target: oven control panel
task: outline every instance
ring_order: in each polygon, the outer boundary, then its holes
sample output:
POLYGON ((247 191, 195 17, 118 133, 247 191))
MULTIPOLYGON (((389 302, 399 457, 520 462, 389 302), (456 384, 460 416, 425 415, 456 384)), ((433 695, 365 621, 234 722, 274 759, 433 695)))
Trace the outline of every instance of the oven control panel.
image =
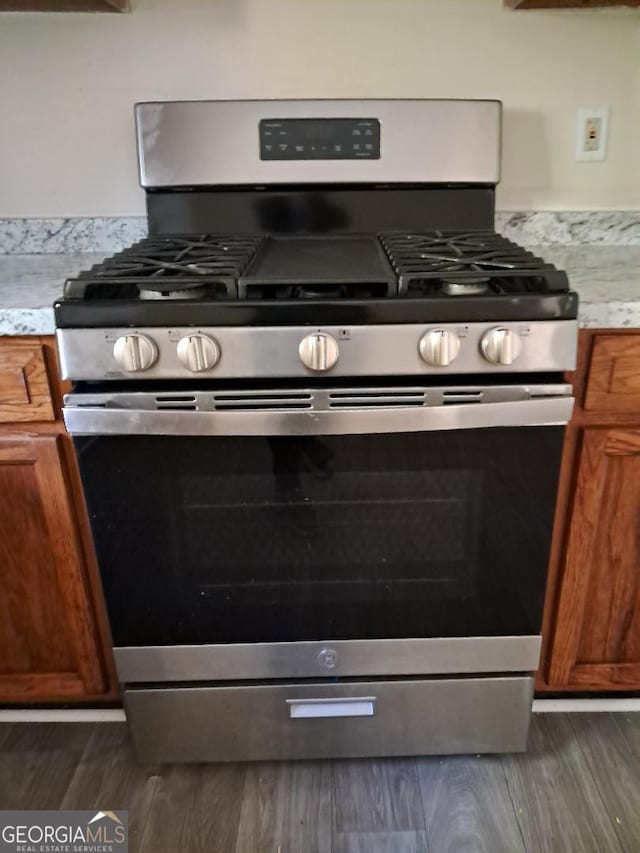
POLYGON ((577 330, 576 320, 563 321, 509 322, 499 325, 490 323, 446 324, 430 326, 422 324, 388 324, 320 327, 298 326, 256 327, 250 326, 84 329, 58 329, 57 335, 63 378, 72 380, 189 378, 195 375, 219 378, 250 378, 304 377, 329 373, 333 376, 386 376, 545 372, 571 370, 575 365, 577 330))
POLYGON ((373 118, 297 118, 275 119, 262 119, 259 124, 260 156, 261 160, 331 160, 380 159, 380 120, 373 118))

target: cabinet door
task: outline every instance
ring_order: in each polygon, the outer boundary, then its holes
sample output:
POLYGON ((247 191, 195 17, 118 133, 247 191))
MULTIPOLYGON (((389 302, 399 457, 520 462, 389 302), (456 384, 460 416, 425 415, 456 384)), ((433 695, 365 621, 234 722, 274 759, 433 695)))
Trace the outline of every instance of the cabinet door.
POLYGON ((54 421, 55 417, 46 369, 43 347, 38 341, 3 339, 0 349, 0 423, 14 423, 32 421, 54 421))
POLYGON ((85 569, 71 501, 64 472, 60 445, 61 437, 55 435, 23 436, 0 436, 0 702, 49 701, 100 693, 106 688, 97 636, 86 584, 85 569))
POLYGON ((599 334, 595 338, 589 371, 584 409, 588 411, 613 412, 629 414, 640 411, 640 335, 599 334))
POLYGON ((594 427, 585 428, 583 439, 574 504, 570 524, 564 574, 561 584, 554 638, 550 659, 548 681, 550 685, 572 685, 595 689, 640 689, 640 428, 594 427))

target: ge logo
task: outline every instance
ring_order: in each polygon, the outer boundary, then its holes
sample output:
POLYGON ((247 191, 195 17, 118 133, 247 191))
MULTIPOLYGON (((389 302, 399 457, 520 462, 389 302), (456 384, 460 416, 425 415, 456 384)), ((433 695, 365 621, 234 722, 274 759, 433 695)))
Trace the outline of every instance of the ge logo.
POLYGON ((320 651, 317 659, 319 664, 326 669, 333 669, 336 667, 338 659, 338 653, 334 650, 329 648, 325 648, 320 651))

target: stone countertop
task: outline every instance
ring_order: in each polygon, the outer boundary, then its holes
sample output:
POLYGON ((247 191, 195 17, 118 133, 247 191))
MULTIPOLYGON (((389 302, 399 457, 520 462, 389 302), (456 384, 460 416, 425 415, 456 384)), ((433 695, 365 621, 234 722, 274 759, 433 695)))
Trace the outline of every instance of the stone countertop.
POLYGON ((531 251, 568 273, 571 288, 578 292, 580 299, 579 316, 580 326, 584 328, 640 328, 640 246, 600 244, 566 246, 558 245, 528 246, 531 251))
MULTIPOLYGON (((580 298, 580 324, 584 327, 597 328, 640 327, 640 246, 627 246, 603 244, 594 244, 586 246, 529 246, 530 250, 568 272, 572 288, 578 291, 580 298)), ((0 255, 0 335, 53 334, 55 329, 52 304, 61 293, 65 278, 102 261, 103 255, 86 253, 76 254, 0 255)))
POLYGON ((76 254, 0 255, 0 335, 51 335, 55 330, 53 303, 61 294, 65 279, 87 269, 104 258, 104 254, 78 253, 76 254))

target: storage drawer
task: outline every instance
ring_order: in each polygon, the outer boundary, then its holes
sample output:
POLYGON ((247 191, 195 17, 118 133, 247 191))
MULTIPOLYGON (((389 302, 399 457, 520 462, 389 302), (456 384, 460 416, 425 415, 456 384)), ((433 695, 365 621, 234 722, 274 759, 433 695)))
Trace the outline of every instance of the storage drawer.
POLYGON ((526 745, 533 690, 532 677, 505 677, 432 679, 253 686, 137 688, 125 690, 125 704, 136 750, 141 760, 155 762, 264 760, 523 751, 526 745))
POLYGON ((640 414, 640 334, 632 334, 608 335, 596 335, 590 363, 585 403, 585 409, 634 414, 640 414))
POLYGON ((7 423, 37 421, 54 421, 55 417, 45 363, 43 348, 39 342, 15 341, 10 338, 0 338, 0 423, 7 423))

